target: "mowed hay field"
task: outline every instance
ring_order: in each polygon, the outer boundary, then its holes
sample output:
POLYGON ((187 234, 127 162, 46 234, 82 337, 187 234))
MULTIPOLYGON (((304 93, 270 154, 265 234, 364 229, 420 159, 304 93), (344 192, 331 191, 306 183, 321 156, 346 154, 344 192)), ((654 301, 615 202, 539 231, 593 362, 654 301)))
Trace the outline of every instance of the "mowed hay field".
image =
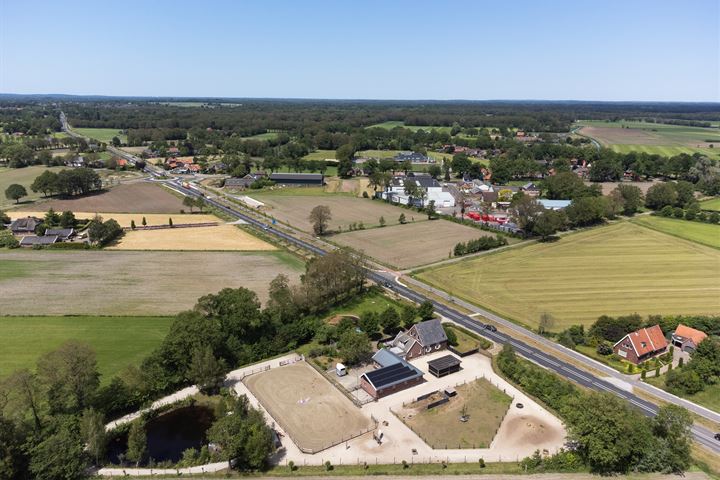
POLYGON ((250 194, 249 196, 266 204, 265 212, 283 222, 307 232, 312 232, 312 225, 308 218, 313 208, 319 205, 327 205, 330 209, 332 218, 329 224, 330 230, 336 230, 341 227, 344 232, 348 230, 351 223, 363 222, 366 227, 379 225, 379 217, 384 217, 388 225, 398 224, 400 215, 404 213, 409 222, 414 215, 416 222, 428 219, 425 215, 388 204, 384 202, 358 198, 350 195, 334 194, 317 194, 320 189, 313 189, 317 195, 287 195, 280 193, 250 194))
MULTIPOLYGON (((118 185, 108 190, 82 197, 67 199, 53 199, 42 204, 45 210, 52 208, 56 211, 100 212, 121 213, 178 213, 185 208, 182 204, 182 200, 176 197, 158 185, 150 182, 137 182, 118 185)), ((38 206, 34 205, 28 209, 36 210, 38 206)))
POLYGON ((661 124, 632 121, 607 122, 601 121, 581 121, 577 123, 582 127, 579 133, 592 138, 619 153, 628 153, 632 151, 669 156, 673 156, 683 153, 692 154, 698 152, 716 158, 720 155, 717 149, 720 145, 720 130, 716 128, 707 128, 661 124), (712 143, 715 148, 710 149, 712 143), (714 142, 705 142, 710 139, 714 142))
POLYGON ((354 404, 316 371, 304 362, 298 362, 291 365, 276 368, 247 377, 243 381, 259 402, 300 448, 316 452, 347 439, 371 428, 373 424, 354 404))
POLYGON ((547 312, 556 319, 550 330, 559 331, 573 324, 591 325, 600 315, 651 314, 720 314, 720 283, 717 278, 720 267, 720 252, 712 248, 697 244, 627 222, 623 222, 566 236, 553 243, 538 243, 424 271, 416 275, 421 279, 454 294, 533 328, 538 326, 540 314, 547 312))
POLYGON ((57 348, 68 340, 76 340, 89 344, 95 352, 102 383, 109 381, 110 377, 130 365, 138 365, 165 337, 174 319, 173 317, 97 317, 89 316, 67 317, 31 317, 0 317, 0 336, 3 340, 3 347, 0 351, 0 379, 20 368, 34 369, 38 358, 44 354, 57 348))
POLYGON ((439 394, 422 401, 411 403, 404 407, 397 415, 428 444, 434 449, 475 448, 488 448, 500 426, 510 405, 512 398, 494 386, 484 378, 455 388, 458 394, 447 403, 427 410, 427 405, 442 398, 439 394), (463 423, 459 420, 463 407, 467 408, 468 421, 463 423))
POLYGON ((303 270, 303 263, 286 252, 152 252, 130 251, 62 251, 0 250, 0 312, 5 315, 171 315, 193 307, 199 297, 226 288, 245 287, 255 291, 262 301, 266 301, 269 282, 279 274, 285 274, 295 283, 303 270))
POLYGON ((277 250, 274 246, 233 225, 224 225, 201 227, 127 231, 115 244, 106 248, 110 250, 162 250, 227 251, 266 251, 277 250))
MULTIPOLYGON (((720 225, 716 225, 692 221, 654 216, 649 216, 645 215, 632 220, 637 224, 669 234, 705 245, 720 249, 720 225)), ((718 281, 720 281, 720 270, 718 273, 718 281)))
POLYGON ((426 221, 405 224, 367 230, 358 230, 331 236, 332 241, 341 245, 348 246, 361 251, 385 264, 404 269, 428 264, 448 258, 457 243, 496 234, 444 220, 427 221, 427 216, 422 216, 426 221))

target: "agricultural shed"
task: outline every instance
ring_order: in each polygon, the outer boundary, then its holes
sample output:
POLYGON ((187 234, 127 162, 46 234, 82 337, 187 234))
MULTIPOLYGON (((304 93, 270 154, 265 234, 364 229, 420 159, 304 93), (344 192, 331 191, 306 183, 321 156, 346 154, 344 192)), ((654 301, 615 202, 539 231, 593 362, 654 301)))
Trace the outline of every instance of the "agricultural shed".
POLYGON ((277 184, 290 185, 311 185, 322 186, 324 183, 324 175, 320 174, 306 173, 272 173, 269 178, 277 184))
POLYGON ((460 371, 461 360, 452 355, 446 355, 428 362, 429 373, 439 378, 460 371))

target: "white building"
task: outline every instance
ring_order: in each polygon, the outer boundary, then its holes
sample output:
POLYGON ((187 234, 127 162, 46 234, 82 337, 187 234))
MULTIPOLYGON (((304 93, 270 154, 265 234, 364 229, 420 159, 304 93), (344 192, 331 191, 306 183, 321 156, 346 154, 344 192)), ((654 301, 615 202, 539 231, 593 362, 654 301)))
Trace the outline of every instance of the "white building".
POLYGON ((435 179, 426 174, 411 174, 406 177, 401 176, 397 176, 393 178, 391 183, 386 191, 382 192, 381 197, 392 202, 407 205, 412 201, 415 205, 423 206, 427 205, 430 201, 434 201, 437 208, 448 207, 454 207, 456 203, 455 198, 452 194, 435 179), (418 189, 424 193, 424 202, 420 195, 412 199, 406 192, 405 187, 405 182, 414 182, 418 189))

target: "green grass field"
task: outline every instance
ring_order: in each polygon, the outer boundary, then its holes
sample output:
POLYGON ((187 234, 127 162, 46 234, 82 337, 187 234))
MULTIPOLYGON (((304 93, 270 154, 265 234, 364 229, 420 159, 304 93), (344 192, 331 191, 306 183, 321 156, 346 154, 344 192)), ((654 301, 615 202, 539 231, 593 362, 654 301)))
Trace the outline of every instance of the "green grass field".
POLYGON ((267 133, 258 134, 246 137, 242 137, 243 140, 273 140, 277 138, 279 133, 275 132, 265 132, 267 133))
POLYGON ((481 379, 456 387, 456 396, 451 398, 449 402, 431 409, 427 409, 427 403, 441 398, 438 394, 426 400, 411 403, 404 408, 399 415, 402 421, 408 425, 429 445, 434 448, 487 448, 491 443, 510 405, 512 398, 494 386, 487 379, 481 379), (464 407, 469 418, 465 423, 458 420, 462 414, 464 407))
POLYGON ((117 136, 124 144, 127 140, 127 136, 120 133, 119 129, 109 128, 72 128, 73 131, 79 134, 101 142, 110 143, 113 137, 117 136))
POLYGON ((37 359, 43 354, 56 348, 66 341, 72 339, 80 340, 92 346, 97 356, 98 368, 102 376, 101 381, 108 381, 112 376, 131 364, 136 365, 158 345, 166 335, 174 317, 96 317, 90 316, 64 317, 60 316, 30 317, 0 317, 0 337, 3 345, 0 351, 0 378, 19 368, 34 369, 37 359))
POLYGON ((639 145, 629 144, 616 144, 609 147, 613 150, 618 153, 626 154, 632 152, 638 152, 669 157, 685 153, 686 154, 691 155, 695 153, 699 153, 708 156, 715 157, 720 156, 720 149, 716 153, 713 149, 678 146, 639 145))
POLYGON ((553 243, 537 243, 419 272, 418 278, 464 299, 485 307, 528 327, 537 328, 541 314, 547 312, 555 318, 551 330, 559 331, 573 324, 591 325, 600 315, 655 314, 671 315, 678 314, 720 314, 720 284, 717 280, 720 253, 715 249, 694 243, 628 222, 622 222, 565 236, 553 243))
POLYGON ((326 160, 330 159, 334 160, 336 152, 335 150, 316 150, 303 157, 304 160, 326 160))
POLYGON ((65 167, 54 167, 50 168, 42 166, 31 166, 23 168, 0 168, 0 210, 9 209, 16 205, 15 201, 7 199, 4 194, 5 191, 10 184, 19 184, 24 186, 28 193, 28 196, 22 198, 20 203, 31 203, 44 196, 40 193, 31 192, 30 186, 36 177, 46 170, 57 172, 61 171, 65 167))
POLYGON ((678 237, 716 248, 720 249, 720 225, 715 225, 678 219, 644 215, 633 220, 634 223, 678 237))
POLYGON ((702 201, 700 204, 701 209, 705 210, 718 211, 720 212, 720 197, 715 197, 717 198, 714 198, 702 201))
POLYGON ((450 133, 452 127, 444 126, 431 126, 427 125, 419 126, 411 126, 407 125, 402 121, 387 121, 385 122, 371 125, 365 128, 382 128, 390 130, 397 127, 402 127, 415 132, 419 130, 424 130, 428 132, 435 130, 443 132, 450 133))

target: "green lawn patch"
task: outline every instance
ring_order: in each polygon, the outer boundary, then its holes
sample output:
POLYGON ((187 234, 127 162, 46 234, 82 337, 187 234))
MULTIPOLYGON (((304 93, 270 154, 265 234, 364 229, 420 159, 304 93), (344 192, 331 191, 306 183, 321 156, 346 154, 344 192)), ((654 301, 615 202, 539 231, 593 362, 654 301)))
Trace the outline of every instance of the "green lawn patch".
POLYGON ((717 198, 714 198, 702 201, 700 204, 701 209, 705 210, 716 211, 720 212, 720 197, 715 197, 717 198))
POLYGON ((394 413, 429 445, 435 449, 474 448, 487 448, 496 434, 513 399, 483 378, 457 387, 457 395, 450 398, 449 402, 428 410, 427 405, 444 397, 437 393, 426 399, 411 403, 394 413), (460 419, 463 414, 467 415, 467 422, 460 419))
POLYGON ((273 140, 277 138, 279 134, 276 132, 267 132, 263 133, 250 136, 244 137, 241 138, 244 140, 273 140))
POLYGON ((481 348, 486 350, 492 346, 491 342, 463 328, 448 322, 443 324, 443 327, 450 330, 454 333, 457 340, 456 344, 452 344, 453 348, 462 354, 481 348))
POLYGON ((717 280, 717 268, 720 258, 718 250, 681 239, 629 222, 622 222, 612 225, 599 227, 568 235, 555 242, 530 244, 423 271, 417 274, 418 278, 464 299, 482 306, 533 329, 537 328, 541 314, 550 313, 555 321, 550 330, 560 331, 574 324, 589 326, 601 315, 619 316, 637 313, 643 316, 652 314, 675 315, 716 315, 720 313, 720 284, 717 280))
POLYGON ((634 223, 678 237, 692 241, 715 248, 720 248, 720 225, 715 225, 693 221, 655 216, 644 215, 633 220, 634 223))
POLYGON ((373 290, 361 297, 357 297, 349 303, 331 311, 327 316, 330 317, 340 315, 354 315, 358 316, 366 312, 381 313, 390 306, 394 307, 399 311, 403 304, 386 296, 381 292, 373 290))
POLYGON ((34 369, 37 359, 44 354, 58 347, 67 340, 73 339, 88 343, 96 352, 99 372, 102 374, 101 381, 106 382, 113 376, 129 365, 138 365, 157 346, 161 343, 174 319, 173 317, 111 317, 89 316, 13 316, 0 318, 0 337, 3 343, 0 353, 0 378, 19 368, 34 369))
POLYGON ((320 149, 309 153, 302 158, 305 160, 320 160, 318 161, 327 160, 335 160, 335 156, 336 152, 335 150, 324 150, 320 149))

